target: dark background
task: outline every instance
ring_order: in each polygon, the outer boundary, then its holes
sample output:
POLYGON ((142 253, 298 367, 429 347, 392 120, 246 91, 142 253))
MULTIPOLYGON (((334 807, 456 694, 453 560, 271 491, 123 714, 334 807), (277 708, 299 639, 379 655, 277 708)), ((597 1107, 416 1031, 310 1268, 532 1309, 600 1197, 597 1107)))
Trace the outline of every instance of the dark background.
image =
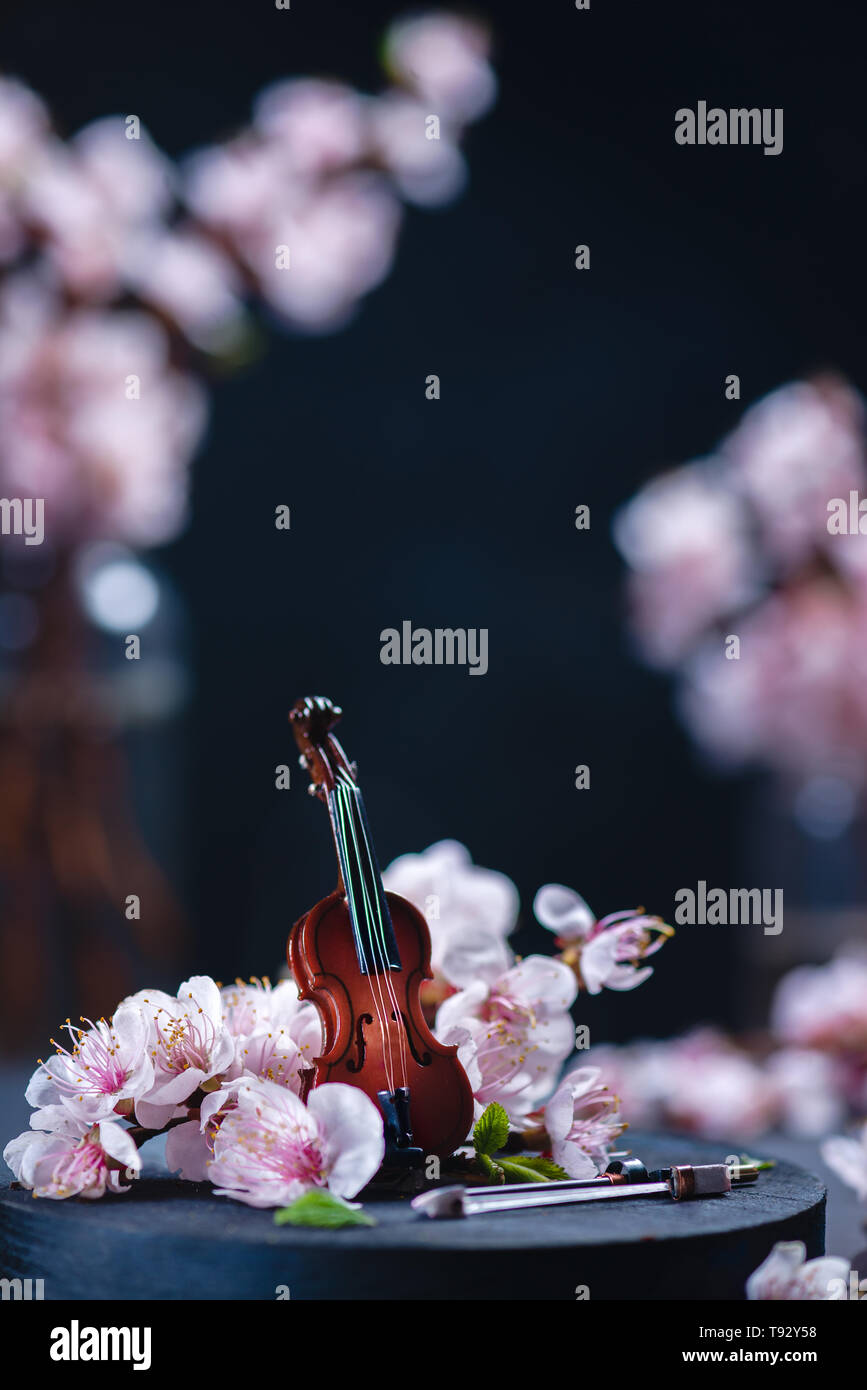
MULTIPOLYGON (((325 815, 296 772, 285 712, 299 693, 326 692, 346 708, 340 736, 358 762, 381 863, 445 836, 464 840, 478 862, 510 873, 523 895, 522 950, 551 944, 529 919, 533 892, 548 879, 575 885, 600 914, 639 903, 671 916, 678 886, 741 883, 762 830, 751 779, 721 780, 704 767, 673 716, 669 681, 641 668, 624 633, 621 564, 609 538, 612 512, 655 470, 707 452, 753 399, 792 377, 830 364, 863 387, 864 16, 854 4, 637 4, 545 2, 480 7, 493 24, 500 102, 467 137, 470 189, 452 208, 409 212, 394 271, 343 334, 319 340, 278 334, 255 367, 216 386, 211 434, 196 464, 192 525, 159 559, 187 602, 194 701, 161 756, 176 758, 186 845, 173 868, 194 927, 185 965, 221 978, 277 968, 289 924, 332 886, 334 872, 325 815), (674 143, 674 111, 698 103, 785 108, 784 153, 773 159, 757 148, 681 148, 674 143), (379 632, 406 619, 419 626, 488 627, 491 669, 483 679, 460 668, 382 667, 379 632), (292 791, 274 790, 274 767, 292 763, 292 791), (591 245, 591 272, 572 268, 576 243, 591 245), (573 790, 575 764, 591 765, 591 791, 573 790), (274 530, 274 507, 292 507, 292 532, 274 530), (591 505, 591 532, 575 532, 574 508, 591 505), (724 400, 724 378, 740 375, 742 402, 724 400), (426 401, 423 381, 439 373, 443 399, 426 401)), ((40 90, 66 133, 108 112, 138 113, 158 144, 175 157, 246 122, 252 97, 269 81, 289 74, 332 74, 368 90, 382 84, 376 53, 384 26, 404 5, 295 0, 287 13, 267 3, 31 4, 8 2, 0 34, 0 65, 40 90)), ((681 932, 642 991, 585 1010, 598 1038, 669 1032, 705 1017, 736 1017, 743 954, 705 931, 681 932)), ((136 772, 143 799, 160 769, 145 757, 136 772)), ((787 890, 804 890, 800 863, 790 862, 787 890)))

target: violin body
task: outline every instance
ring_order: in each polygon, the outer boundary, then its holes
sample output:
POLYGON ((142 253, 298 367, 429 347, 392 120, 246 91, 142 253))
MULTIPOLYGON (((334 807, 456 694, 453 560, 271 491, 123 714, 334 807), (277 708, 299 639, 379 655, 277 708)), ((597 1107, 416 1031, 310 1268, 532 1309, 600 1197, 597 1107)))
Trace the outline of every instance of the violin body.
POLYGON ((421 1166, 428 1156, 446 1157, 467 1140, 475 1108, 471 1087, 455 1048, 439 1043, 424 1020, 420 1002, 421 984, 431 977, 429 931, 424 917, 409 901, 383 888, 354 764, 350 764, 331 730, 342 712, 324 697, 305 697, 292 708, 290 719, 303 765, 311 774, 311 792, 327 806, 338 860, 338 887, 295 924, 287 942, 287 959, 302 998, 314 1002, 323 1027, 323 1049, 309 1073, 306 1090, 332 1081, 362 1089, 383 1111, 387 1166, 421 1166))
POLYGON ((377 1022, 377 1004, 381 1004, 376 976, 359 976, 347 903, 340 889, 325 898, 295 925, 289 939, 287 957, 302 998, 311 1000, 317 1008, 323 1025, 323 1053, 315 1060, 311 1086, 337 1081, 359 1087, 375 1102, 386 1085, 387 1048, 396 1059, 402 1050, 407 1063, 403 1072, 411 1095, 412 1142, 426 1154, 447 1157, 466 1140, 473 1121, 473 1098, 469 1082, 456 1057, 457 1049, 438 1042, 423 1018, 420 1002, 420 986, 430 975, 430 937, 425 919, 409 901, 393 893, 385 893, 403 969, 389 974, 398 1007, 387 1000, 387 1036, 377 1022))

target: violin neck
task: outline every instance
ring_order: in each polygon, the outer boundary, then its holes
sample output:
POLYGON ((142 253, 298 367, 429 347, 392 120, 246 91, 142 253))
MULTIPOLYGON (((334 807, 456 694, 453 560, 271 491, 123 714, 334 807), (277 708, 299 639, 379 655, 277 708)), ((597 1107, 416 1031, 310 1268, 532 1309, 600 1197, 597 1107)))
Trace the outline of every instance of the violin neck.
POLYGON ((387 970, 400 970, 401 964, 390 915, 372 843, 360 789, 355 783, 339 776, 328 797, 328 806, 344 891, 349 909, 359 966, 362 974, 380 974, 387 970))

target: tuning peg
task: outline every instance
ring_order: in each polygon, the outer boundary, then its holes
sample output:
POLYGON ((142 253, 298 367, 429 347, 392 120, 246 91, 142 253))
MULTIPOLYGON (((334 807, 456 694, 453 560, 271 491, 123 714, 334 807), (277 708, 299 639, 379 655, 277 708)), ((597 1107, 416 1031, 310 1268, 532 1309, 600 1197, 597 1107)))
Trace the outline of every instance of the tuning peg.
POLYGON ((306 756, 303 754, 301 754, 298 759, 299 766, 303 769, 307 770, 306 769, 308 765, 306 756))
POLYGON ((333 706, 331 711, 335 719, 341 718, 343 713, 342 707, 338 706, 333 706))
POLYGON ((307 787, 308 795, 315 796, 319 795, 323 789, 321 784, 312 783, 307 787))

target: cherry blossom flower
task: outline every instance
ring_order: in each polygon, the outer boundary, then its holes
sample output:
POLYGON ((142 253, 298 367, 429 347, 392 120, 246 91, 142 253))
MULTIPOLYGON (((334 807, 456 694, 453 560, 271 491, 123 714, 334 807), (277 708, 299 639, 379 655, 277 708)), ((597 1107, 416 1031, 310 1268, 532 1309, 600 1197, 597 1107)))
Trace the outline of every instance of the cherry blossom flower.
POLYGON ((628 1127, 617 1116, 619 1101, 601 1081, 601 1070, 596 1067, 581 1067, 568 1073, 544 1108, 544 1124, 551 1141, 553 1159, 573 1178, 593 1176, 607 1165, 609 1145, 628 1127))
POLYGON ((834 377, 788 384, 774 391, 746 410, 738 427, 725 441, 721 452, 732 468, 733 482, 749 497, 759 515, 765 546, 788 568, 808 557, 816 547, 824 548, 834 543, 827 530, 829 498, 848 497, 849 489, 860 489, 867 480, 863 437, 865 408, 859 394, 834 377))
POLYGON ((147 1025, 141 1010, 133 1004, 121 1004, 110 1021, 102 1019, 90 1024, 89 1030, 75 1028, 68 1019, 65 1026, 72 1042, 71 1052, 56 1044, 57 1054, 38 1067, 27 1088, 26 1099, 34 1107, 64 1105, 82 1122, 93 1122, 110 1116, 114 1110, 131 1111, 135 1100, 151 1089, 154 1077, 153 1062, 147 1051, 147 1025))
POLYGON ((654 969, 641 962, 661 948, 674 931, 658 917, 646 915, 639 909, 613 913, 598 921, 584 899, 575 891, 563 885, 549 883, 539 890, 534 901, 534 912, 539 922, 557 935, 557 943, 563 948, 562 959, 575 973, 580 985, 591 994, 597 994, 604 988, 627 991, 635 988, 652 975, 654 969))
POLYGON ((19 193, 30 166, 37 155, 49 129, 48 114, 43 104, 31 90, 15 79, 0 77, 0 263, 13 261, 26 246, 26 233, 21 214, 19 193))
POLYGON ((845 1114, 843 1079, 837 1059, 813 1048, 788 1047, 782 1048, 768 1056, 765 1062, 765 1072, 777 1093, 779 1112, 778 1122, 785 1131, 797 1136, 814 1137, 826 1135, 843 1121, 845 1114))
POLYGON ((861 783, 867 774, 867 663, 862 636, 867 626, 867 593, 846 589, 834 578, 821 577, 790 584, 739 620, 740 659, 726 661, 720 641, 713 638, 696 651, 687 666, 678 708, 694 736, 723 762, 760 761, 803 778, 805 772, 841 770, 861 783))
MULTIPOLYGON (((247 1032, 234 1035, 234 1061, 224 1074, 225 1081, 234 1080, 245 1075, 256 1076, 289 1086, 297 1095, 301 1093, 306 1060, 291 1033, 293 1027, 302 1034, 309 1029, 315 1041, 307 1046, 316 1057, 321 1049, 321 1025, 313 1009, 313 1019, 308 1021, 308 1012, 312 1007, 300 1005, 293 987, 290 983, 286 993, 289 1005, 281 1011, 286 1023, 281 1022, 280 1006, 268 1017, 264 1010, 247 1007, 261 1019, 247 1032)), ((234 1007, 230 1010, 236 1015, 241 1011, 234 1007)))
POLYGON ((618 1096, 622 1112, 628 1116, 630 1125, 649 1129, 664 1126, 665 1102, 669 1092, 668 1057, 672 1047, 671 1042, 648 1039, 642 1039, 634 1044, 596 1044, 585 1056, 601 1073, 609 1090, 618 1096))
POLYGON ((774 1123, 778 1109, 777 1091, 773 1081, 753 1059, 712 1030, 697 1030, 672 1051, 669 1061, 670 1071, 669 1088, 665 1106, 668 1122, 680 1129, 709 1137, 741 1136, 752 1137, 765 1131, 774 1123))
MULTIPOLYGON (((220 991, 223 1010, 223 1020, 233 1038, 244 1038, 259 1029, 269 1028, 274 1020, 274 1006, 276 991, 266 977, 261 980, 254 978, 248 982, 238 979, 231 985, 221 987, 220 991)), ((294 999, 299 998, 293 982, 286 982, 290 996, 294 992, 294 999)))
POLYGON ((389 180, 371 169, 353 168, 325 181, 300 178, 287 167, 288 154, 281 146, 244 136, 223 147, 198 151, 185 165, 186 201, 200 221, 230 241, 231 248, 269 305, 284 319, 312 331, 325 331, 346 320, 360 296, 381 282, 391 265, 401 212, 389 180))
POLYGON ((389 170, 404 198, 417 204, 437 206, 457 196, 467 181, 466 163, 456 144, 446 132, 441 131, 439 140, 428 139, 426 135, 426 107, 409 97, 398 93, 388 93, 370 111, 371 136, 379 158, 389 170))
POLYGON ((140 125, 134 139, 128 138, 127 118, 107 115, 84 126, 71 140, 70 146, 90 182, 98 189, 108 208, 128 228, 161 221, 172 209, 176 193, 177 177, 171 161, 154 143, 147 131, 140 125))
POLYGON ((23 274, 11 278, 0 291, 0 478, 10 494, 44 497, 56 543, 69 536, 124 540, 136 545, 164 542, 178 530, 185 516, 188 466, 204 427, 204 399, 196 383, 169 367, 169 344, 164 330, 150 315, 85 309, 66 312, 39 279, 23 274), (125 381, 137 382, 138 397, 125 394, 125 381))
POLYGON ((115 1121, 104 1119, 92 1125, 79 1121, 62 1106, 55 1106, 32 1117, 32 1122, 51 1124, 51 1132, 31 1130, 11 1141, 4 1150, 3 1158, 12 1170, 17 1181, 40 1197, 59 1199, 76 1196, 91 1199, 102 1197, 107 1190, 118 1193, 130 1190, 121 1181, 121 1177, 137 1176, 141 1168, 141 1160, 134 1141, 127 1130, 115 1121))
POLYGON ((332 1082, 313 1089, 306 1106, 290 1090, 273 1082, 250 1078, 235 1083, 237 1106, 225 1115, 214 1138, 214 1156, 207 1171, 218 1195, 230 1196, 256 1208, 285 1205, 313 1187, 326 1187, 339 1197, 353 1198, 379 1170, 385 1151, 382 1117, 376 1105, 358 1088, 332 1082))
POLYGON ((182 165, 184 203, 197 222, 207 229, 214 229, 223 243, 227 242, 236 249, 253 239, 264 222, 271 217, 275 201, 275 189, 279 188, 284 176, 284 164, 281 150, 272 143, 263 142, 248 131, 221 145, 204 147, 187 156, 182 165))
POLYGON ((158 225, 171 204, 171 166, 142 129, 137 139, 127 139, 123 117, 106 117, 85 128, 67 145, 55 136, 45 140, 30 163, 21 193, 22 214, 42 237, 48 261, 65 285, 76 294, 95 301, 112 299, 124 286, 124 257, 128 240, 144 227, 158 225))
POLYGON ((801 782, 796 811, 807 832, 827 839, 842 832, 867 781, 867 686, 863 639, 867 624, 867 549, 860 534, 837 534, 829 524, 829 506, 867 487, 866 410, 861 396, 840 379, 826 377, 784 385, 747 409, 739 425, 708 458, 672 471, 646 485, 616 516, 614 537, 630 568, 628 587, 636 635, 649 664, 679 669, 678 714, 696 739, 720 764, 762 763, 801 782), (808 802, 821 778, 834 779, 839 803, 851 809, 816 816, 808 802), (735 633, 741 643, 736 661, 726 642, 735 633))
POLYGON ((777 1127, 797 1136, 822 1136, 841 1122, 846 1113, 847 1071, 841 1059, 807 1046, 782 1047, 759 1061, 716 1029, 702 1028, 666 1041, 644 1040, 624 1046, 596 1045, 588 1057, 600 1068, 610 1089, 618 1095, 631 1124, 649 1128, 679 1128, 711 1138, 741 1134, 750 1138, 777 1127))
POLYGON ((547 884, 538 890, 533 905, 534 914, 542 926, 556 934, 558 944, 584 943, 597 924, 596 916, 581 895, 572 889, 560 884, 547 884))
POLYGON ((281 80, 262 91, 254 105, 252 127, 227 143, 196 151, 183 166, 183 201, 201 226, 215 233, 237 258, 270 308, 286 322, 310 332, 331 331, 347 322, 361 297, 380 282, 391 267, 401 216, 400 198, 426 205, 442 204, 457 195, 466 181, 466 167, 455 141, 464 123, 481 115, 495 97, 495 82, 486 58, 487 39, 480 27, 463 20, 427 16, 391 30, 386 49, 392 71, 409 90, 391 90, 378 97, 364 97, 339 82, 308 79, 281 80), (431 113, 440 120, 439 139, 428 139, 427 119, 431 113))
POLYGON ((865 1124, 858 1138, 842 1136, 832 1136, 823 1143, 821 1149, 823 1160, 839 1178, 856 1192, 859 1201, 867 1202, 867 1124, 865 1124))
POLYGON ((223 1020, 234 1042, 234 1059, 222 1074, 219 1090, 206 1095, 201 1104, 198 1117, 175 1125, 169 1131, 166 1148, 166 1161, 170 1171, 179 1171, 186 1180, 201 1181, 209 1177, 208 1167, 213 1155, 215 1137, 225 1115, 237 1107, 237 1088, 233 1083, 242 1079, 257 1078, 285 1086, 300 1096, 305 1072, 322 1050, 322 1030, 317 1011, 311 1003, 300 1000, 294 980, 286 979, 273 986, 267 978, 240 981, 221 989, 223 1020))
POLYGON ((235 1041, 235 1060, 225 1073, 226 1080, 233 1080, 243 1075, 253 1075, 288 1086, 297 1093, 301 1094, 303 1074, 305 1070, 304 1061, 299 1049, 283 1030, 273 1032, 262 1030, 235 1041))
POLYGON ((433 112, 445 119, 460 122, 475 120, 489 108, 496 96, 496 80, 487 60, 489 44, 487 33, 479 24, 456 15, 426 14, 398 21, 389 30, 386 43, 386 60, 390 70, 419 94, 433 112))
POLYGON ((253 126, 265 139, 280 162, 285 178, 307 181, 324 177, 356 165, 367 154, 369 138, 367 116, 370 103, 341 82, 316 79, 295 78, 271 84, 258 95, 253 108, 253 126))
POLYGON ((48 114, 44 105, 34 92, 17 79, 0 76, 0 179, 4 184, 20 182, 30 161, 39 148, 49 128, 48 114))
POLYGON ((347 322, 360 297, 382 282, 391 267, 400 221, 400 207, 387 180, 370 171, 351 172, 306 195, 270 204, 266 219, 255 226, 239 243, 238 250, 249 270, 256 276, 260 293, 279 317, 310 331, 331 331, 347 322), (288 248, 289 264, 279 263, 274 251, 281 246, 288 248))
POLYGON ((788 1043, 825 1050, 835 1053, 867 1051, 867 956, 855 951, 845 951, 836 955, 825 965, 797 967, 782 978, 776 990, 771 1009, 771 1026, 777 1036, 788 1043))
POLYGON ((551 1093, 562 1063, 574 1047, 574 1028, 569 1011, 578 991, 573 972, 559 960, 531 955, 489 982, 480 980, 446 999, 437 1012, 435 1032, 443 1042, 457 1044, 470 1078, 478 1106, 497 1100, 503 1105, 516 1128, 525 1127, 527 1115, 551 1093))
POLYGON ((505 939, 515 928, 519 903, 517 888, 506 875, 473 864, 468 849, 455 840, 439 841, 421 853, 403 855, 391 863, 382 874, 385 888, 407 898, 427 918, 432 944, 432 966, 436 980, 461 989, 481 978, 492 980, 507 970, 515 959, 505 939))
POLYGON ((709 627, 757 594, 758 575, 748 544, 748 517, 742 504, 714 466, 706 460, 668 472, 646 485, 614 518, 614 540, 633 571, 629 579, 629 598, 642 653, 650 664, 667 667, 677 664, 709 627))
POLYGON ((634 989, 653 974, 653 967, 639 964, 660 949, 674 932, 660 918, 643 914, 634 910, 611 914, 598 922, 598 928, 580 951, 579 966, 581 978, 589 994, 598 994, 604 988, 623 991, 634 989))
POLYGON ((151 229, 127 240, 124 255, 125 281, 141 298, 173 319, 188 340, 207 351, 224 354, 239 343, 246 323, 243 305, 241 277, 234 263, 210 241, 189 226, 169 231, 151 229))
POLYGON ((603 1045, 593 1048, 589 1056, 590 1063, 599 1066, 608 1085, 620 1098, 622 1109, 631 1123, 650 1127, 666 1126, 713 1139, 742 1136, 745 1140, 763 1133, 778 1121, 782 1107, 780 1088, 773 1075, 716 1029, 701 1028, 669 1041, 642 1040, 626 1047, 603 1045))
POLYGON ((747 1280, 746 1291, 748 1301, 832 1301, 846 1298, 850 1269, 849 1262, 841 1257, 825 1256, 806 1260, 806 1247, 802 1241, 777 1242, 767 1258, 747 1280))
POLYGON ((148 1093, 136 1099, 136 1115, 140 1123, 150 1128, 160 1128, 176 1115, 177 1107, 201 1087, 216 1089, 222 1076, 235 1061, 234 1041, 222 1018, 223 1007, 219 989, 209 976, 196 976, 183 983, 175 998, 156 990, 142 991, 126 1002, 137 1004, 142 1010, 149 1026, 148 1046, 154 1065, 154 1083, 148 1093))
POLYGON ((170 540, 185 522, 188 468, 205 428, 205 404, 199 383, 174 367, 170 348, 186 339, 204 353, 236 358, 248 344, 248 301, 256 297, 272 316, 303 332, 331 332, 348 323, 364 295, 380 283, 392 267, 404 199, 435 205, 455 196, 465 182, 465 166, 456 143, 464 125, 487 109, 496 94, 484 30, 467 20, 428 15, 394 28, 387 42, 400 89, 368 97, 337 81, 297 78, 269 85, 254 102, 252 124, 228 141, 193 153, 178 170, 131 117, 109 116, 91 123, 66 142, 53 131, 43 103, 22 83, 0 77, 0 264, 13 266, 13 281, 0 295, 0 491, 44 498, 57 546, 102 538, 146 547, 170 540), (426 138, 429 102, 442 125, 435 140, 426 138))
MULTIPOLYGON (((458 1047, 457 1056, 469 1080, 474 1098, 474 1116, 477 1120, 491 1102, 498 1102, 506 1111, 512 1128, 518 1130, 534 1127, 530 1115, 539 1102, 530 1086, 533 1079, 526 1066, 526 1056, 519 1046, 503 1047, 503 1030, 470 1015, 465 1015, 437 1028, 437 1035, 444 1044, 458 1047)), ((545 1078, 549 1092, 555 1082, 557 1068, 545 1069, 545 1078)))
POLYGON ((178 1172, 183 1180, 200 1182, 209 1179, 209 1166, 213 1157, 214 1143, 223 1115, 237 1106, 237 1089, 233 1083, 224 1081, 219 1090, 209 1092, 202 1101, 197 1118, 184 1120, 179 1117, 168 1130, 165 1151, 166 1167, 170 1173, 178 1172))
MULTIPOLYGON (((225 1024, 235 1040, 236 1066, 243 1057, 243 1045, 246 1040, 257 1039, 257 1055, 266 1056, 269 1050, 265 1045, 270 1039, 276 1049, 286 1046, 297 1051, 298 1066, 310 1067, 322 1051, 322 1030, 318 1012, 311 1002, 301 1000, 294 980, 286 978, 273 987, 268 979, 241 981, 221 989, 225 1024)), ((264 1076, 266 1072, 243 1060, 241 1066, 264 1076)))

